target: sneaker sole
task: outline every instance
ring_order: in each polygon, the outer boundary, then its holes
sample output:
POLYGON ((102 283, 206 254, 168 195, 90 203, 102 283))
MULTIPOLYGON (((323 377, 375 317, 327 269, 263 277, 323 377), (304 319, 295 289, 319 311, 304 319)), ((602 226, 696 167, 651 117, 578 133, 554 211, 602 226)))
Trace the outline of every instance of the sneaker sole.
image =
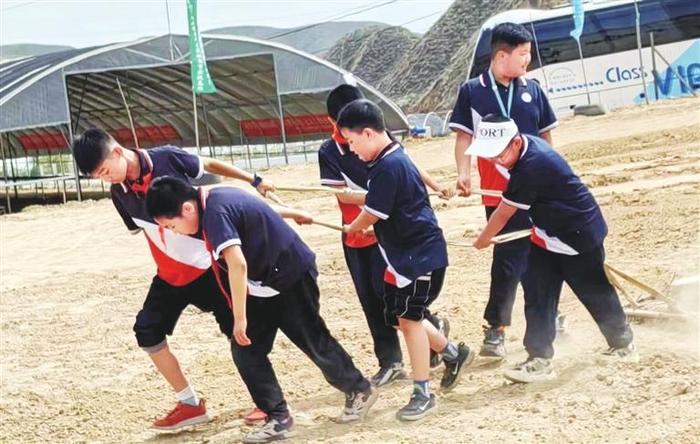
POLYGON ((297 434, 293 431, 288 431, 281 434, 264 439, 246 439, 244 438, 242 442, 245 444, 257 444, 283 440, 294 437, 297 434))
POLYGON ((211 418, 206 414, 188 419, 179 423, 175 425, 169 426, 152 426, 151 428, 155 430, 162 431, 175 431, 179 430, 183 428, 210 422, 211 418))
POLYGON ((553 370, 552 372, 548 374, 541 377, 532 378, 524 377, 519 377, 516 375, 509 375, 507 371, 504 374, 504 378, 512 382, 525 384, 550 381, 556 379, 557 375, 553 370))
POLYGON ((397 413, 396 417, 399 421, 404 422, 410 422, 419 420, 424 418, 427 416, 437 412, 438 406, 436 402, 436 405, 429 409, 418 415, 410 416, 401 416, 397 413))
POLYGON ((465 369, 469 367, 474 361, 476 357, 476 353, 471 349, 469 349, 469 352, 458 373, 454 381, 451 385, 447 387, 441 386, 441 391, 445 393, 451 391, 454 387, 458 385, 459 382, 465 369))
POLYGON ((480 359, 497 360, 503 360, 506 358, 505 354, 501 356, 492 354, 489 354, 482 349, 481 351, 480 349, 479 355, 478 355, 480 359))

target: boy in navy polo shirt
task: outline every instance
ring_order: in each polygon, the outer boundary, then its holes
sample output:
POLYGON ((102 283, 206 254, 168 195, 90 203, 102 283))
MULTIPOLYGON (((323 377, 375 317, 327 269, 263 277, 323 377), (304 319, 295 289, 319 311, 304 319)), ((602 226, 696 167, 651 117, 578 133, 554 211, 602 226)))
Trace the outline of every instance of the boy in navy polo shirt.
POLYGON ((523 281, 527 325, 524 344, 529 356, 527 361, 506 372, 506 378, 518 382, 530 382, 554 378, 551 361, 556 330, 556 311, 563 282, 567 283, 592 316, 611 348, 605 353, 629 360, 636 359, 632 333, 616 292, 608 280, 604 268, 605 253, 603 244, 607 231, 607 226, 597 202, 560 154, 555 151, 541 138, 520 134, 513 120, 490 114, 481 121, 474 141, 468 149, 468 154, 479 156, 505 168, 510 172, 510 180, 501 202, 474 244, 477 249, 486 248, 492 239, 518 210, 528 211, 533 223, 532 244, 523 281))
MULTIPOLYGON (((458 171, 457 192, 468 197, 471 190, 471 157, 465 154, 466 148, 472 143, 474 131, 483 116, 494 113, 513 119, 521 133, 539 136, 551 142, 550 131, 559 123, 544 93, 537 82, 524 77, 530 61, 532 35, 520 24, 504 23, 494 27, 491 40, 492 57, 489 69, 476 78, 467 81, 461 86, 449 125, 457 134, 455 146, 455 157, 458 171)), ((527 238, 494 246, 489 297, 484 316, 488 324, 484 329, 485 337, 480 355, 487 358, 504 359, 506 352, 504 344, 505 328, 511 324, 511 317, 517 286, 525 269, 529 247, 527 238)), ((509 176, 506 170, 479 157, 477 161, 482 189, 505 191, 509 176)), ((503 228, 503 233, 530 228, 530 222, 526 211, 518 211, 503 228)), ((500 202, 500 197, 482 196, 487 221, 500 202)))
POLYGON ((230 338, 232 329, 232 317, 225 301, 220 295, 210 267, 211 263, 202 239, 178 237, 168 230, 160 230, 146 210, 145 193, 151 180, 165 174, 188 180, 199 178, 205 171, 251 182, 262 194, 275 188, 263 182, 259 176, 254 176, 234 166, 212 159, 198 157, 173 146, 158 147, 147 150, 127 149, 121 146, 107 133, 99 129, 90 129, 74 139, 72 150, 77 165, 82 172, 112 184, 110 191, 113 203, 128 229, 134 234, 143 231, 157 266, 157 274, 153 279, 142 308, 138 314, 134 326, 137 343, 145 351, 176 393, 178 401, 177 406, 164 417, 155 421, 153 428, 172 431, 183 427, 208 421, 204 400, 200 400, 185 377, 175 356, 169 348, 166 337, 172 334, 179 317, 188 304, 192 304, 204 311, 213 312, 221 331, 230 338))
POLYGON ((224 262, 226 267, 217 262, 212 265, 219 275, 219 267, 227 273, 219 280, 223 294, 230 295, 234 319, 232 350, 236 365, 256 405, 268 415, 267 423, 246 435, 245 442, 265 442, 286 438, 290 434, 293 422, 268 356, 272 349, 276 334, 279 329, 318 366, 329 383, 346 394, 346 403, 338 421, 346 423, 361 420, 375 401, 378 393, 354 365, 351 358, 330 333, 319 313, 319 293, 316 281, 317 273, 314 254, 280 216, 293 218, 299 223, 311 223, 311 218, 303 212, 281 207, 278 213, 260 199, 244 191, 228 187, 215 188, 206 193, 177 178, 163 177, 153 182, 147 196, 149 214, 162 226, 184 235, 195 235, 202 232, 214 260, 224 262), (250 280, 265 286, 268 291, 260 293, 249 291, 246 284, 250 280))
POLYGON ((462 371, 473 360, 474 354, 463 342, 456 346, 447 340, 431 323, 423 321, 429 312, 428 306, 439 296, 448 263, 445 239, 431 207, 426 188, 419 172, 400 144, 387 134, 381 109, 369 100, 355 100, 343 108, 338 119, 338 127, 352 150, 369 166, 368 191, 363 209, 352 223, 343 227, 346 233, 362 232, 373 225, 381 253, 386 261, 385 282, 385 311, 387 323, 400 329, 405 338, 413 370, 414 390, 409 403, 396 413, 399 420, 417 420, 434 411, 436 406, 435 396, 429 391, 429 349, 442 353, 446 368, 441 383, 443 391, 453 389, 462 371))
MULTIPOLYGON (((379 387, 405 377, 398 337, 396 330, 384 322, 384 314, 383 289, 386 264, 377 245, 377 239, 372 233, 344 233, 342 237, 344 256, 373 339, 375 356, 377 357, 380 369, 371 379, 373 384, 379 387)), ((365 194, 352 191, 366 191, 368 175, 367 165, 349 150, 347 143, 335 126, 338 114, 343 107, 354 100, 365 98, 360 89, 352 85, 344 84, 337 87, 329 93, 327 100, 327 109, 334 131, 331 137, 322 144, 319 150, 319 168, 322 185, 337 188, 345 188, 351 192, 337 195, 338 203, 342 216, 342 223, 349 224, 356 218, 365 202, 365 194)), ((449 323, 446 318, 440 318, 431 315, 428 319, 445 335, 449 335, 449 323)), ((431 367, 437 367, 441 361, 439 354, 431 351, 431 367)), ((435 188, 441 189, 432 179, 428 178, 435 188)))

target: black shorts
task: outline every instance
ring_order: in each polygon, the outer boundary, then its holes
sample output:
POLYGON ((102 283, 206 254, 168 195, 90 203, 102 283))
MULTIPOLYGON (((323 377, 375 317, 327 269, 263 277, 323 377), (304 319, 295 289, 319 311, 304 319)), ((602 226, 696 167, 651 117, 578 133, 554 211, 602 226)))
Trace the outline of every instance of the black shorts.
POLYGON ((171 335, 182 312, 190 303, 203 311, 213 313, 222 333, 231 338, 233 326, 233 317, 227 301, 219 289, 213 272, 210 267, 204 274, 188 285, 180 287, 170 285, 157 276, 154 277, 142 308, 138 314, 133 328, 139 346, 143 348, 153 347, 163 342, 167 335, 171 335))
POLYGON ((405 287, 399 288, 391 284, 385 283, 385 320, 387 325, 398 326, 398 318, 420 321, 427 317, 430 313, 428 308, 433 301, 437 298, 441 290, 445 278, 446 267, 434 270, 427 275, 420 277, 405 287))

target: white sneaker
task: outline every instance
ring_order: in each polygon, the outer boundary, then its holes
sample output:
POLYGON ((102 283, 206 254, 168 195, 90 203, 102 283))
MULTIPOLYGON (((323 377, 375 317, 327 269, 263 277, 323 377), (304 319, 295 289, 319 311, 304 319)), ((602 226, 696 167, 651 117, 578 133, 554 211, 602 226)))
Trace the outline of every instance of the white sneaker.
POLYGON ((363 420, 372 406, 377 401, 379 391, 374 387, 372 385, 367 393, 358 392, 347 394, 344 408, 337 420, 338 423, 351 423, 363 420))
POLYGON ((618 359, 623 362, 628 362, 635 363, 639 362, 640 358, 633 343, 631 343, 627 346, 618 348, 612 347, 603 353, 604 355, 614 357, 618 359))
POLYGON ((546 381, 554 379, 556 376, 550 359, 535 357, 537 358, 531 358, 511 369, 505 371, 504 374, 505 378, 514 382, 524 383, 528 383, 546 381))
POLYGON ((292 436, 293 420, 291 416, 284 421, 279 421, 273 418, 269 419, 262 425, 250 432, 244 437, 243 442, 247 444, 260 443, 267 443, 273 441, 286 439, 292 436))

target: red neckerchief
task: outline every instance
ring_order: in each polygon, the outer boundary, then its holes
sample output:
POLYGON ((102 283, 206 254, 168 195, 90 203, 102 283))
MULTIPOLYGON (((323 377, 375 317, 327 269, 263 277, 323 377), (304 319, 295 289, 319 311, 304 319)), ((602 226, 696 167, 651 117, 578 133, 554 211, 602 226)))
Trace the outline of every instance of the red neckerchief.
MULTIPOLYGON (((221 273, 222 270, 226 271, 224 267, 214 258, 214 249, 207 237, 206 233, 202 227, 202 234, 205 246, 210 255, 211 261, 211 267, 215 277, 216 281, 221 292, 225 298, 230 309, 232 309, 232 297, 223 284, 221 273)), ((206 206, 206 202, 208 195, 208 191, 200 187, 200 192, 199 201, 201 210, 200 213, 200 224, 201 222, 201 216, 206 206)))
POLYGON ((343 146, 347 146, 348 144, 347 140, 343 137, 340 131, 336 125, 334 123, 333 128, 333 132, 331 136, 332 139, 339 144, 343 146))
POLYGON ((149 158, 139 150, 133 150, 137 155, 139 161, 140 173, 141 174, 139 178, 135 180, 126 180, 125 185, 134 192, 145 196, 152 180, 153 166, 149 158))

